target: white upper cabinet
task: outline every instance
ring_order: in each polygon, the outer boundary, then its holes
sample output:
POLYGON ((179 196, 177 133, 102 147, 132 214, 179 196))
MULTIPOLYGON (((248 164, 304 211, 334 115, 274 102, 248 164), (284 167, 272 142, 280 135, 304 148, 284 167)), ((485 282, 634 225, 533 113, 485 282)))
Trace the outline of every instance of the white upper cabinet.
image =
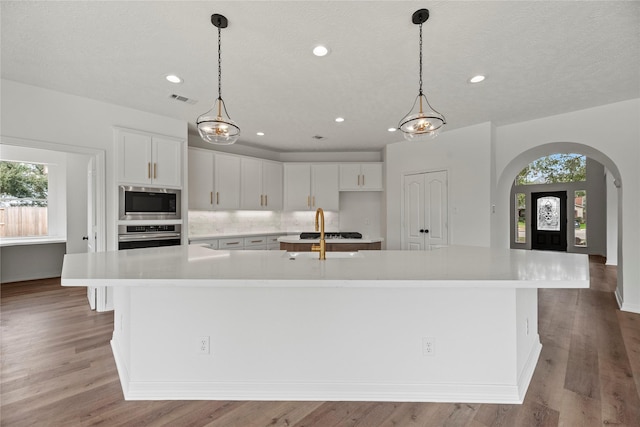
POLYGON ((188 151, 188 205, 189 209, 198 210, 212 210, 214 207, 214 153, 207 150, 190 149, 188 151))
POLYGON ((182 141, 141 132, 117 130, 118 148, 118 177, 120 183, 139 185, 150 185, 177 188, 181 188, 182 141))
POLYGON ((284 165, 285 185, 285 194, 284 198, 285 202, 285 210, 293 211, 298 210, 314 210, 318 208, 335 211, 339 210, 339 172, 337 164, 317 164, 289 163, 284 165))
POLYGON ((262 185, 264 196, 264 209, 271 210, 282 210, 283 204, 283 167, 281 163, 266 161, 262 161, 262 185))
POLYGON ((283 176, 283 169, 280 163, 251 158, 242 157, 241 160, 241 208, 253 210, 282 210, 283 176))
POLYGON ((352 164, 340 164, 340 191, 383 191, 382 167, 382 163, 370 163, 352 164))
POLYGON ((240 157, 229 155, 216 153, 214 156, 214 178, 215 194, 213 195, 214 209, 219 210, 231 210, 240 209, 240 157))

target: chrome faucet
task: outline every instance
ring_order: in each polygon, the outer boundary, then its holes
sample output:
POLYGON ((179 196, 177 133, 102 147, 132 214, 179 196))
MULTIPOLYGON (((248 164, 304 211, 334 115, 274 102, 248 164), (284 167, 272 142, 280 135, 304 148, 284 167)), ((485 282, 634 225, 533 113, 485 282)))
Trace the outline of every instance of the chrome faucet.
POLYGON ((322 208, 318 208, 316 211, 315 220, 315 231, 320 231, 320 240, 318 245, 312 245, 311 250, 319 252, 319 260, 326 260, 326 252, 325 229, 325 222, 324 213, 322 208))

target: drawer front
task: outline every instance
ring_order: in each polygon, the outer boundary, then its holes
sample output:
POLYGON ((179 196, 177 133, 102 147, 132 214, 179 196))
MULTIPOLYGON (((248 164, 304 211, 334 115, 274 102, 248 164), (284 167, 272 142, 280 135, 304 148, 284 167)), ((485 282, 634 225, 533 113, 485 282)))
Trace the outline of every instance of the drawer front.
POLYGON ((257 246, 261 246, 265 247, 267 242, 267 240, 265 236, 254 236, 252 237, 245 237, 244 240, 244 246, 246 249, 250 249, 252 247, 257 246))
POLYGON ((218 247, 220 250, 239 249, 244 249, 244 239, 242 238, 229 238, 225 239, 219 239, 218 247))

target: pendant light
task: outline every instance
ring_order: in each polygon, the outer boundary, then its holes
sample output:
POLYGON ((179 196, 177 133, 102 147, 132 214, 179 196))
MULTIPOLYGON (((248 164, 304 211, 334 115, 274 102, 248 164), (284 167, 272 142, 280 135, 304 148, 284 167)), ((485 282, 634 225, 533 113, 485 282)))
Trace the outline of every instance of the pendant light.
POLYGON ((412 22, 419 26, 419 93, 411 109, 407 115, 400 120, 398 127, 403 133, 405 140, 411 140, 423 137, 435 137, 446 123, 444 116, 432 108, 422 90, 422 60, 423 56, 422 51, 422 25, 429 17, 429 13, 428 9, 419 9, 412 16, 412 22))
POLYGON ((211 17, 211 21, 214 26, 218 28, 218 97, 214 103, 212 109, 200 116, 196 122, 199 133, 202 139, 210 143, 220 145, 229 145, 236 142, 240 134, 240 128, 230 119, 221 95, 221 29, 228 27, 228 19, 222 15, 214 14, 211 17))

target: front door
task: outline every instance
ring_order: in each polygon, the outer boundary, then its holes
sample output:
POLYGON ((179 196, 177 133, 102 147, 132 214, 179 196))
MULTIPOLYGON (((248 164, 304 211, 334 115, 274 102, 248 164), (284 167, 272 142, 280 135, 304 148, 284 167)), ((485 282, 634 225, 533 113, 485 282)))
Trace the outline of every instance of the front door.
POLYGON ((567 194, 565 190, 559 192, 550 192, 532 193, 532 206, 535 210, 535 214, 532 219, 532 249, 544 250, 567 251, 567 194))

